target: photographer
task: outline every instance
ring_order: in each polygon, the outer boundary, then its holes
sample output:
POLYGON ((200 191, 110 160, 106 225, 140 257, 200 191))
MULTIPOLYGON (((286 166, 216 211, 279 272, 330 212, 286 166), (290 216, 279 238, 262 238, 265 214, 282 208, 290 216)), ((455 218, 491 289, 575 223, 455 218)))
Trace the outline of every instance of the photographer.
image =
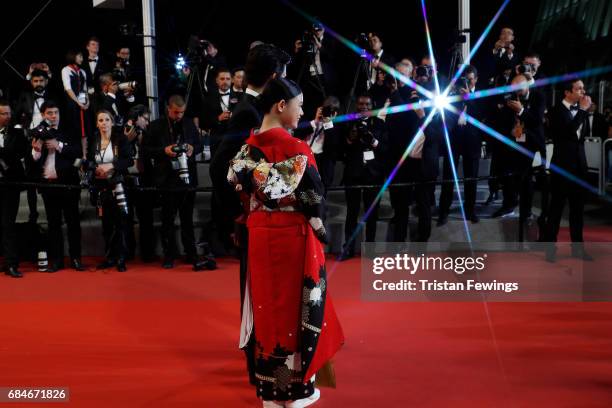
POLYGON ((313 152, 322 181, 325 188, 325 199, 327 195, 327 190, 333 183, 334 172, 340 141, 337 129, 334 125, 333 120, 338 114, 340 110, 340 102, 335 96, 330 96, 325 99, 322 106, 318 108, 314 119, 307 124, 303 123, 294 131, 294 135, 307 143, 313 152))
POLYGON ((205 99, 203 110, 201 114, 200 127, 208 132, 210 138, 211 158, 215 154, 223 135, 226 131, 231 115, 239 101, 238 97, 231 88, 231 74, 229 69, 223 68, 217 69, 216 82, 216 90, 209 92, 205 99))
POLYGON ((180 96, 174 95, 169 98, 166 116, 152 122, 150 126, 150 132, 144 143, 145 152, 154 160, 153 177, 153 184, 163 189, 175 189, 175 191, 162 191, 161 195, 162 213, 162 244, 164 253, 163 268, 169 269, 174 267, 174 260, 178 256, 175 238, 174 220, 178 211, 180 221, 181 235, 183 247, 186 255, 186 262, 194 265, 194 270, 201 270, 202 266, 197 256, 194 233, 193 216, 195 197, 195 191, 189 191, 185 188, 196 187, 198 183, 195 156, 203 151, 198 131, 192 120, 184 118, 186 107, 185 100, 180 96))
MULTIPOLYGON (((22 92, 19 98, 16 109, 16 115, 17 121, 24 131, 25 135, 29 137, 29 130, 34 128, 39 125, 42 120, 41 107, 46 101, 53 99, 48 89, 48 84, 49 80, 47 71, 36 69, 29 72, 31 88, 22 92)), ((27 188, 27 196, 29 211, 29 222, 36 223, 38 218, 37 203, 37 194, 35 186, 27 188)), ((29 157, 25 161, 27 171, 30 175, 30 169, 31 161, 29 157)))
MULTIPOLYGON (((342 143, 341 152, 345 165, 343 180, 343 184, 348 187, 345 191, 347 211, 345 225, 345 241, 342 252, 338 257, 339 262, 355 256, 355 241, 351 239, 358 224, 358 220, 362 198, 365 211, 370 207, 376 198, 378 188, 350 188, 350 186, 361 185, 378 185, 384 181, 386 163, 385 158, 387 138, 385 123, 378 118, 365 116, 372 108, 371 96, 363 95, 357 98, 357 108, 362 117, 346 126, 342 143)), ((379 203, 378 201, 366 221, 366 229, 365 234, 367 242, 375 242, 379 203)))
MULTIPOLYGON (((143 105, 136 105, 128 112, 124 129, 124 134, 130 144, 130 155, 135 164, 128 169, 127 185, 137 187, 153 187, 152 177, 153 173, 152 163, 143 146, 148 135, 149 121, 149 112, 147 107, 143 105)), ((141 260, 146 263, 153 261, 155 254, 155 242, 153 208, 158 201, 158 193, 151 191, 133 189, 128 192, 129 215, 127 233, 128 259, 133 257, 135 251, 134 220, 134 211, 138 218, 140 253, 141 260)))
MULTIPOLYGON (((554 143, 553 155, 551 160, 552 164, 566 170, 571 175, 581 180, 588 180, 588 169, 584 144, 585 140, 582 131, 592 102, 590 97, 586 95, 583 82, 579 79, 574 79, 563 83, 562 88, 564 99, 550 110, 549 121, 554 143)), ((584 188, 554 171, 551 175, 551 199, 550 214, 547 221, 545 241, 556 243, 561 220, 566 202, 569 201, 569 219, 570 235, 572 243, 572 256, 587 261, 594 260, 585 250, 583 245, 584 207, 586 193, 584 188)), ((556 262, 556 246, 552 244, 545 255, 548 262, 556 262)))
MULTIPOLYGON (((400 160, 416 133, 419 119, 414 110, 408 110, 386 116, 386 121, 389 131, 389 158, 386 173, 390 174, 400 160)), ((403 162, 396 174, 389 188, 390 200, 394 213, 393 220, 393 242, 404 242, 408 234, 409 208, 411 201, 411 187, 396 187, 394 184, 407 183, 411 180, 407 162, 403 162)), ((390 106, 398 106, 418 102, 418 97, 413 94, 413 89, 398 79, 396 89, 389 97, 390 106)), ((413 66, 410 60, 404 58, 401 62, 396 64, 395 68, 398 72, 407 77, 412 78, 413 66)))
POLYGON ((128 254, 127 241, 127 235, 128 207, 125 189, 125 176, 133 161, 130 154, 130 144, 128 140, 119 128, 114 127, 114 120, 111 112, 104 110, 99 110, 95 117, 97 130, 91 140, 87 156, 88 166, 85 176, 86 180, 93 192, 92 200, 102 221, 103 232, 105 243, 105 259, 96 269, 105 269, 115 266, 118 272, 127 271, 126 260, 128 254))
POLYGON ((82 156, 81 144, 58 129, 60 118, 59 106, 53 101, 47 101, 41 107, 43 119, 40 125, 31 131, 33 164, 32 169, 37 180, 49 186, 39 188, 44 203, 48 226, 49 267, 47 272, 56 272, 64 268, 64 240, 62 230, 62 214, 67 224, 70 261, 71 267, 80 271, 85 270, 81 260, 81 229, 79 217, 79 204, 80 194, 78 170, 74 163, 82 156), (69 189, 54 187, 54 184, 67 184, 75 186, 69 189))
POLYGON ((15 223, 19 207, 20 195, 21 188, 14 186, 1 186, 2 181, 11 182, 20 182, 24 180, 24 169, 20 160, 27 154, 27 146, 26 139, 21 131, 10 126, 11 120, 11 110, 7 101, 0 100, 0 225, 0 241, 5 261, 3 269, 6 274, 14 278, 22 278, 22 274, 18 269, 19 264, 17 242, 17 236, 15 223))
POLYGON ((305 115, 312 117, 314 115, 316 108, 320 106, 327 95, 333 94, 337 91, 335 87, 336 81, 335 65, 334 60, 336 53, 334 38, 330 36, 325 36, 325 29, 321 23, 314 23, 309 29, 305 30, 301 38, 295 41, 294 48, 295 62, 294 67, 300 70, 296 73, 296 78, 304 93, 304 109, 305 115))
MULTIPOLYGON (((462 158, 463 178, 478 178, 479 164, 481 153, 482 134, 479 129, 466 121, 466 113, 480 121, 484 115, 483 108, 478 101, 473 100, 459 104, 458 108, 461 113, 456 121, 456 125, 450 132, 451 149, 453 153, 453 163, 458 166, 460 156, 462 158)), ((475 207, 477 187, 477 180, 464 181, 464 206, 466 218, 473 223, 479 223, 479 218, 475 211, 475 207)), ((454 194, 454 183, 447 182, 442 185, 439 206, 438 226, 446 225, 454 194)), ((478 73, 476 68, 470 65, 464 70, 463 75, 457 83, 457 93, 461 95, 467 95, 475 92, 478 80, 478 73)), ((453 176, 451 165, 448 153, 448 149, 444 148, 443 180, 452 180, 453 176)))
POLYGON ((100 76, 100 84, 101 92, 96 107, 97 111, 104 110, 109 112, 113 115, 115 124, 118 126, 123 126, 123 118, 125 110, 125 107, 118 98, 117 93, 119 89, 119 80, 112 73, 106 73, 100 76))
POLYGON ((500 75, 503 71, 509 67, 515 67, 520 61, 515 51, 514 40, 514 32, 512 28, 505 27, 501 30, 499 38, 496 42, 492 51, 494 76, 500 75))
POLYGON ((122 96, 121 98, 124 105, 135 103, 135 98, 134 94, 136 85, 136 81, 133 80, 132 73, 130 67, 130 48, 123 46, 116 51, 115 64, 112 73, 114 77, 119 83, 119 88, 122 96))
MULTIPOLYGON (((544 113, 546 106, 540 93, 530 91, 527 79, 524 75, 518 75, 512 80, 511 85, 522 86, 519 90, 505 97, 505 105, 500 109, 498 122, 501 133, 528 150, 534 154, 539 150, 542 142, 544 113)), ((503 193, 504 199, 501 208, 494 213, 492 217, 500 217, 513 212, 518 200, 520 191, 520 221, 522 222, 528 219, 531 215, 533 188, 531 179, 533 175, 532 166, 533 159, 509 147, 505 146, 502 153, 503 173, 503 193)))
MULTIPOLYGON (((427 242, 431 234, 431 207, 434 202, 435 184, 431 183, 438 178, 439 158, 444 136, 442 120, 438 112, 424 131, 419 133, 406 163, 411 182, 417 183, 413 188, 413 195, 416 206, 416 214, 418 218, 417 235, 412 241, 421 242, 427 242)), ((415 69, 415 81, 432 93, 435 89, 435 85, 433 81, 433 69, 430 63, 430 58, 427 56, 422 59, 422 64, 415 69)), ((422 127, 432 108, 419 108, 413 110, 418 118, 418 128, 422 127)), ((417 91, 412 91, 412 102, 418 102, 420 97, 417 91)))

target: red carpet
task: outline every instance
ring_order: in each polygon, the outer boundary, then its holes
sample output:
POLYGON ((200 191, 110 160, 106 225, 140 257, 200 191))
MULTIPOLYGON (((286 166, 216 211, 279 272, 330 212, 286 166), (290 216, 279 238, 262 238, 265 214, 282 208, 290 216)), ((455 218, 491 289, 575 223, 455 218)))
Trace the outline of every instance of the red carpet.
MULTIPOLYGON (((238 262, 223 259, 217 271, 194 273, 187 265, 168 271, 152 266, 131 264, 128 273, 63 271, 55 274, 38 273, 24 267, 25 278, 20 280, 0 276, 0 386, 69 386, 72 401, 54 406, 94 408, 221 407, 260 407, 247 380, 241 353, 238 349, 238 262)), ((499 354, 487 323, 485 305, 479 303, 369 303, 360 301, 359 260, 342 263, 329 282, 348 342, 336 358, 338 389, 322 389, 322 399, 315 407, 610 407, 612 403, 612 303, 488 303, 499 354)), ((0 407, 38 407, 46 405, 0 403, 0 407)))

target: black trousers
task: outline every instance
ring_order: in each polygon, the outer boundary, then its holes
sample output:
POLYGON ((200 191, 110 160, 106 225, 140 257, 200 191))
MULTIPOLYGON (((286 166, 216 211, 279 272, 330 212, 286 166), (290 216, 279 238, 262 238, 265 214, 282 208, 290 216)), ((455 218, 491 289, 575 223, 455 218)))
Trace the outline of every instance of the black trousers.
MULTIPOLYGON (((360 209, 362 200, 363 200, 364 212, 367 211, 374 201, 378 192, 376 189, 348 188, 345 192, 347 211, 345 226, 345 242, 347 252, 354 252, 355 246, 355 240, 350 241, 357 227, 360 209)), ((374 242, 375 240, 378 217, 378 213, 380 201, 378 201, 366 221, 365 237, 367 242, 374 242)), ((377 184, 375 182, 371 184, 377 184)))
POLYGON ((547 223, 547 233, 546 240, 552 242, 556 242, 562 217, 566 202, 569 202, 569 213, 570 235, 572 242, 583 242, 583 227, 584 225, 583 216, 585 200, 585 192, 578 187, 570 185, 570 183, 562 179, 562 176, 553 174, 551 177, 551 196, 549 212, 547 223))
POLYGON ((128 255, 128 246, 127 242, 128 230, 128 216, 120 211, 115 197, 110 187, 99 192, 102 209, 102 225, 105 244, 105 251, 106 259, 112 261, 121 260, 125 261, 128 255))
POLYGON ((324 197, 327 198, 327 191, 329 187, 333 184, 335 165, 335 161, 326 156, 323 152, 322 154, 315 154, 315 158, 321 179, 324 186, 324 197))
POLYGON ((165 257, 174 259, 179 256, 176 244, 174 226, 174 222, 177 212, 180 220, 181 238, 185 253, 188 257, 192 257, 196 256, 195 236, 194 232, 193 217, 195 198, 195 192, 191 191, 180 192, 162 193, 161 197, 162 209, 162 245, 165 257))
MULTIPOLYGON (((439 204, 439 212, 442 217, 448 215, 454 196, 455 183, 448 183, 443 183, 441 187, 441 192, 439 204)), ((467 216, 474 214, 477 189, 477 180, 471 180, 469 181, 464 181, 464 208, 467 216)), ((462 155, 463 178, 477 178, 479 169, 479 156, 468 156, 462 155)), ((448 154, 443 159, 443 180, 453 180, 453 175, 448 154)), ((453 159, 456 167, 459 161, 460 154, 456 154, 453 159)))
POLYGON ((410 181, 417 183, 412 189, 415 206, 416 215, 418 219, 417 226, 417 235, 413 241, 418 242, 427 242, 431 234, 431 220, 432 218, 431 211, 433 192, 435 188, 434 184, 429 183, 432 179, 433 175, 425 171, 425 166, 424 159, 415 159, 409 158, 407 162, 410 175, 410 181))
MULTIPOLYGON (((408 235, 409 209, 410 205, 412 202, 412 187, 407 186, 403 187, 395 186, 392 183, 389 188, 390 200, 394 212, 393 221, 394 226, 393 233, 393 242, 402 242, 406 241, 408 235)), ((393 183, 401 184, 410 182, 411 180, 407 163, 403 163, 394 178, 393 183)), ((397 160, 393 159, 393 163, 399 161, 399 157, 397 160)), ((388 173, 392 172, 390 169, 388 173)))
POLYGON ((81 258, 81 230, 79 214, 79 209, 80 189, 74 189, 67 190, 65 189, 48 187, 39 189, 42 197, 47 217, 48 227, 48 256, 50 263, 57 263, 62 264, 64 255, 64 242, 62 228, 62 216, 66 223, 69 247, 69 254, 71 259, 81 258))
POLYGON ((0 228, 2 248, 6 266, 18 266, 18 258, 17 237, 15 221, 18 212, 20 197, 20 193, 18 190, 8 189, 2 189, 0 192, 0 228))
POLYGON ((154 223, 153 209, 157 200, 156 193, 151 191, 129 190, 128 195, 129 214, 127 224, 127 244, 129 257, 133 257, 136 249, 136 240, 134 230, 134 218, 137 217, 139 226, 139 237, 140 254, 141 258, 149 259, 155 255, 155 246, 154 223))

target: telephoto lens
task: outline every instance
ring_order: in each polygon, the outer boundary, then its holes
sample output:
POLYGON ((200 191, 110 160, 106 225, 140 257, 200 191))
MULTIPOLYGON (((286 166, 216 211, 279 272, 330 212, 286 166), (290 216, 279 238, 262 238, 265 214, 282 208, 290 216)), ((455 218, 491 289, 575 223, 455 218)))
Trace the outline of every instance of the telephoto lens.
POLYGON ((122 182, 115 183, 115 186, 113 192, 117 205, 120 211, 124 215, 128 215, 128 209, 127 200, 122 182))

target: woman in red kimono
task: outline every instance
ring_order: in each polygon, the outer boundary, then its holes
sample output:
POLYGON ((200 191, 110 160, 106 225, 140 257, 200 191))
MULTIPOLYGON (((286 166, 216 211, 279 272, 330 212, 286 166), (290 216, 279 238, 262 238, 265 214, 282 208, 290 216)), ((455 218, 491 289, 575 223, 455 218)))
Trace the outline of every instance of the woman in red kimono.
POLYGON ((260 98, 260 108, 265 114, 261 128, 253 131, 243 147, 230 164, 228 179, 241 194, 248 209, 247 225, 249 233, 247 289, 243 309, 240 348, 252 347, 254 375, 257 394, 263 401, 263 407, 305 407, 317 401, 321 393, 314 386, 315 373, 324 368, 328 372, 330 360, 343 343, 344 337, 328 293, 323 245, 326 241, 326 233, 321 218, 324 210, 323 187, 313 154, 307 144, 293 137, 286 129, 295 129, 302 114, 303 97, 298 85, 288 79, 273 79, 266 87, 260 98))

